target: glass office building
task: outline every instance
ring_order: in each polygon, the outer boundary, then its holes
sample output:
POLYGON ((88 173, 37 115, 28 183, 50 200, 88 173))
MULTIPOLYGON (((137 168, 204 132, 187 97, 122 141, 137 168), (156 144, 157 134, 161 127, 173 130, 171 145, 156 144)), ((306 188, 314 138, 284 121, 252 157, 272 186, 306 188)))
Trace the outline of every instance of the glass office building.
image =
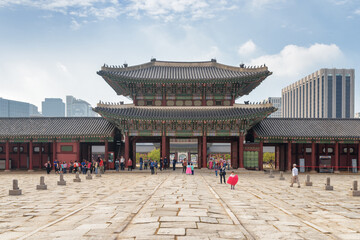
POLYGON ((355 76, 354 69, 334 69, 321 69, 286 87, 282 89, 282 116, 288 118, 354 118, 354 88, 355 76))

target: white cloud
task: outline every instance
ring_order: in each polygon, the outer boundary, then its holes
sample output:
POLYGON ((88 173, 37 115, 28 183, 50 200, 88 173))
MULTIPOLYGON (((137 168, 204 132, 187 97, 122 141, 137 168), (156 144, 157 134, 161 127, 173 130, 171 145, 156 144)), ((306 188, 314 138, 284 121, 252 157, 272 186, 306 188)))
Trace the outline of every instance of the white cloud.
POLYGON ((250 55, 254 53, 257 49, 257 48, 254 42, 250 39, 239 47, 238 52, 239 55, 245 57, 250 55))
POLYGON ((358 15, 360 15, 360 9, 357 9, 357 11, 356 9, 354 13, 358 15))
POLYGON ((271 7, 278 6, 278 5, 286 2, 286 0, 251 0, 249 3, 251 8, 256 10, 261 9, 267 7, 271 7))
MULTIPOLYGON (((255 59, 251 60, 251 65, 261 65, 265 63, 269 68, 270 70, 274 72, 274 76, 283 77, 299 77, 311 73, 311 72, 323 67, 332 67, 342 59, 343 55, 341 51, 337 45, 333 44, 328 45, 326 44, 320 44, 316 43, 307 48, 294 45, 288 45, 283 48, 280 53, 272 55, 267 55, 259 57, 255 59)), ((293 79, 291 80, 295 81, 298 79, 293 79)))
POLYGON ((342 68, 347 67, 342 65, 345 62, 343 53, 337 45, 333 44, 322 44, 316 43, 309 47, 305 47, 294 45, 287 45, 278 53, 271 55, 266 55, 255 58, 250 61, 250 65, 255 66, 259 66, 265 64, 268 66, 269 71, 273 72, 273 75, 269 76, 261 85, 252 92, 250 96, 242 98, 240 101, 248 100, 253 101, 263 101, 259 96, 273 97, 277 97, 281 96, 281 89, 302 78, 322 68, 342 68))
POLYGON ((14 6, 18 5, 36 8, 51 11, 63 13, 65 15, 69 15, 79 17, 95 17, 100 19, 111 18, 115 18, 124 13, 136 18, 140 18, 145 16, 166 21, 173 21, 176 19, 194 20, 204 18, 210 18, 214 17, 216 12, 223 11, 229 11, 235 9, 236 7, 230 4, 228 0, 155 0, 131 0, 122 2, 114 0, 109 1, 105 0, 0 0, 0 7, 14 6))

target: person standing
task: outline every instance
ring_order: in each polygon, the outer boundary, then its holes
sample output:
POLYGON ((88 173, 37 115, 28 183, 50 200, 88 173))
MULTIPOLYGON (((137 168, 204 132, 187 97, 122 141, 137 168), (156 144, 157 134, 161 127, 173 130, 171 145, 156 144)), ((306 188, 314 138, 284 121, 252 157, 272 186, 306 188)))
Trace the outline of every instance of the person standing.
POLYGON ((103 174, 104 174, 104 160, 103 162, 102 158, 98 158, 100 159, 99 162, 100 173, 103 174))
POLYGON ((183 167, 182 173, 186 173, 187 163, 187 162, 186 158, 184 158, 182 163, 182 167, 183 167))
POLYGON ((48 162, 45 164, 47 172, 47 174, 50 174, 51 169, 51 165, 50 161, 46 161, 48 162))
POLYGON ((296 168, 296 164, 293 164, 292 175, 292 179, 290 187, 293 187, 293 184, 296 182, 298 184, 298 188, 300 188, 300 185, 298 175, 298 169, 296 168))
POLYGON ((173 171, 175 171, 177 161, 176 156, 174 156, 173 161, 173 171))
POLYGON ((234 174, 234 171, 232 171, 227 181, 227 183, 231 185, 231 190, 235 190, 235 185, 237 184, 238 180, 238 175, 234 174))
POLYGON ((140 166, 140 170, 142 170, 143 164, 143 158, 141 156, 139 160, 140 166))
POLYGON ((144 162, 144 170, 147 170, 148 168, 148 163, 149 163, 148 159, 145 159, 144 162))
POLYGON ((221 166, 219 176, 220 174, 220 182, 222 185, 222 179, 226 185, 226 177, 225 179, 226 171, 226 167, 222 164, 221 166))
POLYGON ((190 163, 191 169, 191 174, 194 175, 194 167, 192 163, 190 163))
POLYGON ((163 160, 164 159, 160 158, 160 165, 159 170, 162 171, 163 167, 163 160))
POLYGON ((216 177, 218 176, 219 164, 217 163, 215 163, 214 168, 215 173, 216 177))
POLYGON ((154 173, 154 163, 151 159, 149 165, 150 165, 151 175, 155 174, 154 173))
POLYGON ((120 162, 119 158, 116 158, 115 163, 115 168, 118 173, 119 171, 120 162))
POLYGON ((163 167, 165 171, 167 169, 168 165, 168 160, 166 156, 165 155, 164 162, 164 167, 163 167))
POLYGON ((120 164, 121 170, 124 170, 125 168, 125 159, 122 155, 120 159, 120 164))
POLYGON ((128 167, 128 171, 132 171, 133 166, 131 165, 133 164, 131 159, 130 157, 127 163, 128 167))

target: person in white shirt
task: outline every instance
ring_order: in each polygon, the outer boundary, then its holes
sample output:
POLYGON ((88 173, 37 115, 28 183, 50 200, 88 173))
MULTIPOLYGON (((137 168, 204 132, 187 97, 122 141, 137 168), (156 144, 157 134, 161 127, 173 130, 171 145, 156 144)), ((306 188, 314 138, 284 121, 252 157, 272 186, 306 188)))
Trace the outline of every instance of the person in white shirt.
POLYGON ((300 188, 300 185, 298 177, 298 169, 296 168, 296 164, 293 164, 292 175, 292 179, 290 187, 293 187, 293 184, 296 182, 298 184, 298 188, 300 188))
POLYGON ((120 166, 121 170, 124 170, 125 168, 125 158, 122 156, 121 155, 120 162, 120 166))

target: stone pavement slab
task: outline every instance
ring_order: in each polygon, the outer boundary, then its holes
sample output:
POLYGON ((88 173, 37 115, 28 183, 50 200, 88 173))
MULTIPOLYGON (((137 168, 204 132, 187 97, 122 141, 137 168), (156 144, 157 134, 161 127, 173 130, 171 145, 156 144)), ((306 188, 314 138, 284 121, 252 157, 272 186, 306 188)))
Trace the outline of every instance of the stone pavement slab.
MULTIPOLYGON (((239 183, 233 191, 228 184, 220 184, 213 172, 198 170, 196 175, 188 176, 176 171, 165 171, 152 176, 147 172, 125 173, 106 173, 100 178, 95 178, 77 183, 72 182, 74 175, 64 174, 65 186, 57 186, 59 176, 54 174, 20 172, 0 173, 0 239, 164 239, 250 239, 360 239, 360 198, 351 196, 348 193, 354 180, 359 180, 360 175, 342 174, 311 174, 312 187, 290 188, 288 181, 281 181, 277 178, 271 179, 259 172, 240 172, 239 183), (9 197, 8 192, 16 176, 23 195, 9 197), (35 191, 40 177, 44 175, 48 191, 35 191), (323 187, 327 177, 331 177, 331 183, 334 187, 334 191, 325 191, 323 187)), ((305 175, 300 174, 300 182, 305 181, 305 175)), ((283 177, 290 180, 290 175, 286 172, 283 177)))

